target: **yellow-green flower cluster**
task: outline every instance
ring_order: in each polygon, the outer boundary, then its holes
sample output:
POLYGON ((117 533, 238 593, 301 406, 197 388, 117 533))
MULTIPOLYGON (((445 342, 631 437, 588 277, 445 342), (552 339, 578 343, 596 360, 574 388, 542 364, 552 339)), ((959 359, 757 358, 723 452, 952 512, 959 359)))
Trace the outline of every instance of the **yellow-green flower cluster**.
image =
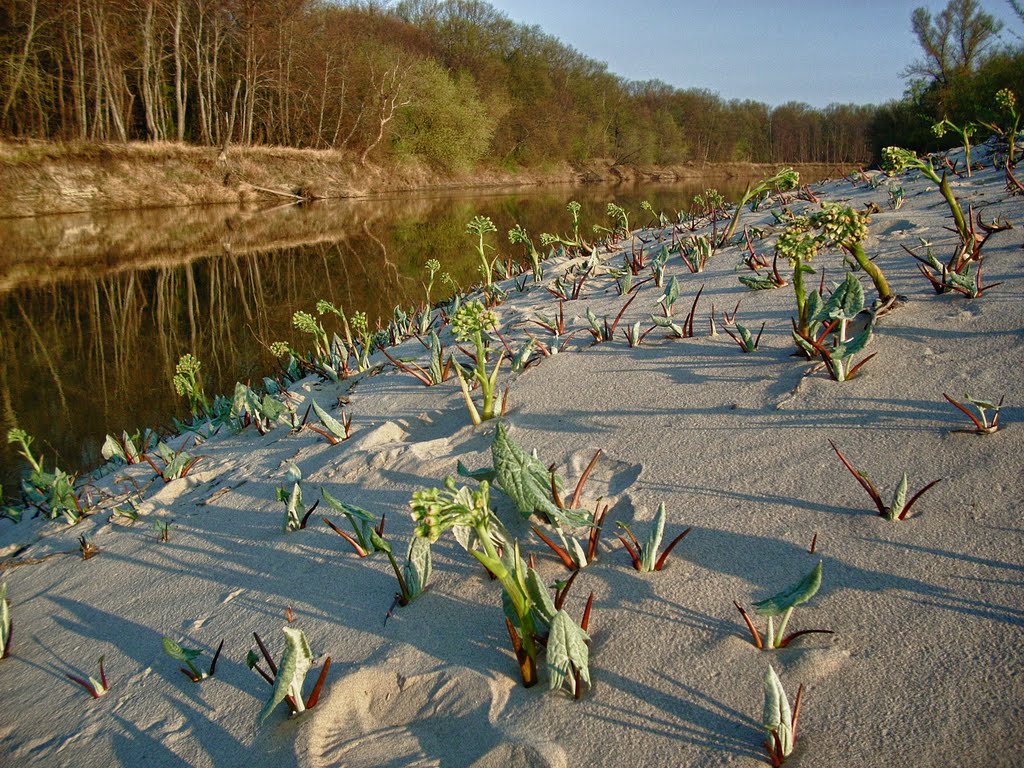
POLYGON ((779 236, 776 243, 776 252, 780 255, 794 261, 798 259, 808 261, 816 255, 822 244, 822 240, 820 236, 811 226, 810 222, 805 218, 800 218, 788 226, 779 236))
POLYGON ((350 322, 351 330, 358 335, 363 336, 368 332, 368 320, 365 312, 357 312, 352 315, 350 322))
POLYGON ((882 153, 882 168, 888 173, 900 173, 909 167, 919 167, 922 163, 913 152, 899 147, 892 146, 883 148, 882 153))
POLYGON ((488 217, 478 215, 473 217, 467 225, 466 234, 475 234, 482 238, 484 234, 498 231, 492 220, 488 217))
POLYGON ((435 259, 429 259, 426 263, 426 268, 430 274, 431 278, 440 270, 441 266, 439 261, 435 259))
POLYGON ((287 342, 281 341, 276 341, 271 343, 270 348, 271 354, 278 358, 291 354, 291 349, 287 342))
POLYGON ((293 326, 299 330, 306 333, 315 334, 323 333, 323 329, 315 318, 311 315, 303 311, 299 310, 293 314, 293 326))
POLYGON ((824 210, 811 216, 811 224, 820 229, 826 243, 843 246, 849 244, 858 243, 867 237, 869 217, 866 212, 858 212, 849 206, 825 203, 824 210))
POLYGON ((1017 100, 1014 92, 1008 88, 1003 88, 995 94, 995 101, 998 106, 1007 111, 1013 113, 1015 112, 1017 100))
POLYGON ((486 524, 490 516, 489 501, 489 484, 484 480, 477 491, 472 491, 466 486, 457 489, 454 478, 447 477, 444 488, 431 488, 414 492, 410 504, 416 535, 436 542, 443 532, 457 525, 473 527, 486 524))
POLYGON ((460 341, 467 341, 474 340, 476 335, 496 326, 498 321, 495 313, 485 307, 483 303, 478 300, 473 300, 464 303, 456 313, 451 322, 452 331, 456 339, 460 341))
POLYGON ((193 392, 201 365, 200 361, 194 357, 191 353, 185 353, 179 360, 176 366, 175 373, 172 382, 176 393, 180 396, 184 396, 193 392))

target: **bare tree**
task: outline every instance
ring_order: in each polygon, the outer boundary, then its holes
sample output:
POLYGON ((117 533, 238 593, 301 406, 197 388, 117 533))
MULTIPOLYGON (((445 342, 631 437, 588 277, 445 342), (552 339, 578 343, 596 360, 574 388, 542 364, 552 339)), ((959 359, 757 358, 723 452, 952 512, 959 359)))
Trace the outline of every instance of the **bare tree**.
POLYGON ((403 85, 401 75, 405 74, 404 70, 400 73, 400 65, 396 63, 393 67, 385 71, 378 83, 375 73, 371 71, 371 97, 377 101, 378 105, 377 117, 378 121, 378 133, 376 137, 363 151, 360 158, 360 164, 366 166, 369 153, 378 146, 383 138, 387 124, 392 121, 398 109, 412 103, 409 99, 399 102, 403 85))

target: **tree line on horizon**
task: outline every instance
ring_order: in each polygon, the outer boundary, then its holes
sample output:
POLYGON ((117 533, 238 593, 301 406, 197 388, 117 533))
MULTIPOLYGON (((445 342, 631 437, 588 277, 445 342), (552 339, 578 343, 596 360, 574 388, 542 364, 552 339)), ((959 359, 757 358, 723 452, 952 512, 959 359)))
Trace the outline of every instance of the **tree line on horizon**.
MULTIPOLYGON (((977 0, 954 0, 936 17, 919 7, 910 21, 925 56, 905 74, 911 82, 904 99, 881 105, 832 104, 820 110, 798 102, 773 107, 753 100, 728 100, 704 88, 680 89, 659 81, 628 81, 536 27, 516 23, 482 0, 401 0, 392 3, 313 0, 1 0, 0 5, 0 135, 12 138, 93 141, 174 141, 206 146, 270 145, 346 151, 360 163, 389 164, 415 158, 449 174, 485 165, 512 169, 606 158, 616 164, 667 165, 690 162, 871 163, 885 145, 897 144, 919 150, 939 149, 929 125, 945 117, 961 122, 990 116, 994 92, 1008 86, 1024 97, 1024 45, 996 45, 1001 23, 979 9, 977 0)), ((1024 22, 1020 0, 1008 0, 1014 13, 1024 22)))

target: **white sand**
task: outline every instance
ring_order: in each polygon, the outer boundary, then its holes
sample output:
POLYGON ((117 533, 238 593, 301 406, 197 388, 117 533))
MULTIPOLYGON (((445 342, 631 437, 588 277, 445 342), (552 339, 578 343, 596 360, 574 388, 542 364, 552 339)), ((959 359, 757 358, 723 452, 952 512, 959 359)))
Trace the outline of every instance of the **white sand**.
MULTIPOLYGON (((489 464, 493 422, 472 428, 454 380, 431 389, 394 370, 339 387, 308 378, 291 389, 324 405, 347 391, 355 432, 335 448, 310 430, 217 435, 198 449, 205 457, 187 478, 164 485, 147 465, 121 468, 96 485, 122 495, 131 476, 145 489, 141 519, 131 527, 111 519, 121 495, 76 527, 33 521, 0 524, 0 544, 31 545, 1 565, 15 617, 12 656, 0 663, 0 763, 6 766, 374 766, 763 765, 762 678, 771 661, 792 699, 800 682, 807 688, 793 764, 809 766, 1019 766, 1024 743, 1022 483, 1024 308, 1021 199, 1010 198, 992 167, 954 184, 961 201, 1019 226, 993 236, 985 249, 985 281, 1005 283, 978 300, 935 294, 899 246, 927 238, 944 261, 955 244, 945 204, 935 187, 915 173, 904 179, 906 204, 889 211, 886 190, 838 180, 815 188, 822 199, 879 204, 866 247, 908 303, 880 318, 861 377, 840 384, 791 354, 792 288, 751 292, 736 282, 740 248, 719 250, 704 274, 691 275, 674 254, 667 269, 683 286, 677 314, 704 284, 695 339, 667 340, 656 331, 636 350, 622 340, 595 346, 581 329, 565 352, 502 381, 511 383, 510 434, 574 482, 597 448, 604 452, 585 491, 589 507, 599 495, 614 502, 597 561, 581 573, 565 606, 576 618, 593 590, 591 690, 581 702, 546 687, 521 688, 502 619, 499 588, 447 533, 436 545, 430 591, 384 622, 397 585, 383 555, 361 559, 314 514, 308 530, 283 534, 283 505, 273 498, 289 460, 302 467, 307 505, 326 487, 332 495, 382 515, 400 555, 412 531, 407 503, 414 489, 440 484, 460 459, 470 468, 489 464), (271 689, 243 663, 256 630, 279 655, 289 605, 314 651, 335 660, 318 708, 290 720, 282 705, 259 730, 255 719, 271 689), (769 596, 803 576, 819 558, 825 562, 822 590, 794 614, 790 629, 829 628, 837 634, 806 636, 785 650, 758 652, 733 606, 769 596), (669 511, 667 538, 694 527, 661 573, 637 574, 614 536, 614 520, 646 525, 662 501, 669 511), (903 523, 884 521, 829 448, 830 439, 889 496, 905 469, 912 489, 942 477, 903 523), (965 393, 1005 400, 1001 432, 983 437, 952 433, 968 421, 941 398, 965 393), (163 635, 209 653, 226 638, 216 677, 193 685, 161 651, 163 635), (730 310, 741 298, 740 323, 766 328, 759 352, 743 355, 726 335, 709 336, 709 308, 730 310), (109 695, 94 701, 64 674, 93 674, 102 654, 111 683, 109 695), (87 562, 71 554, 15 565, 75 546, 84 533, 102 550, 87 562), (159 543, 152 521, 173 520, 169 543, 159 543)), ((557 300, 539 287, 498 307, 503 328, 517 347, 537 312, 557 313, 557 300)), ((585 309, 614 316, 622 302, 607 274, 588 280, 579 301, 566 303, 567 324, 582 329, 585 309)), ((569 575, 533 537, 523 541, 549 583, 569 575)), ((647 282, 622 322, 648 321, 661 290, 647 282)), ((840 254, 828 251, 813 262, 830 283, 844 275, 840 254)), ((769 214, 746 212, 742 224, 769 224, 769 214)))

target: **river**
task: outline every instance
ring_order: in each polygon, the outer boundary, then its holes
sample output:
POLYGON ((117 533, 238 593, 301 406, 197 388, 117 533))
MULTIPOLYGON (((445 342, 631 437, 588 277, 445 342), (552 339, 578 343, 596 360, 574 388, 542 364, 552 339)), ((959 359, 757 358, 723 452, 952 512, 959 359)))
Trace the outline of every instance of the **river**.
MULTIPOLYGON (((606 204, 613 201, 630 212, 631 227, 650 223, 652 216, 639 207, 643 199, 674 221, 679 210, 689 210, 693 197, 710 184, 733 200, 743 191, 745 178, 686 184, 531 188, 505 192, 452 192, 245 209, 229 206, 158 209, 0 220, 0 353, 0 403, 3 432, 19 426, 35 437, 34 448, 45 456, 45 467, 81 473, 102 463, 100 451, 106 433, 166 426, 187 413, 186 403, 176 395, 171 383, 177 359, 188 351, 200 360, 207 394, 232 392, 236 381, 258 381, 277 366, 266 345, 283 339, 304 350, 310 341, 292 328, 291 317, 297 309, 313 313, 318 298, 368 315, 372 326, 375 318, 391 319, 393 307, 422 301, 426 260, 434 258, 465 288, 478 279, 472 238, 464 233, 467 222, 476 214, 492 217, 499 233, 490 236, 503 255, 522 256, 522 246, 511 246, 505 234, 516 222, 526 228, 538 245, 540 232, 569 233, 568 200, 581 202, 584 233, 595 223, 607 225, 606 204)), ((6 499, 13 499, 26 464, 5 441, 0 446, 0 479, 6 499)), ((432 298, 445 298, 439 280, 432 298)))

